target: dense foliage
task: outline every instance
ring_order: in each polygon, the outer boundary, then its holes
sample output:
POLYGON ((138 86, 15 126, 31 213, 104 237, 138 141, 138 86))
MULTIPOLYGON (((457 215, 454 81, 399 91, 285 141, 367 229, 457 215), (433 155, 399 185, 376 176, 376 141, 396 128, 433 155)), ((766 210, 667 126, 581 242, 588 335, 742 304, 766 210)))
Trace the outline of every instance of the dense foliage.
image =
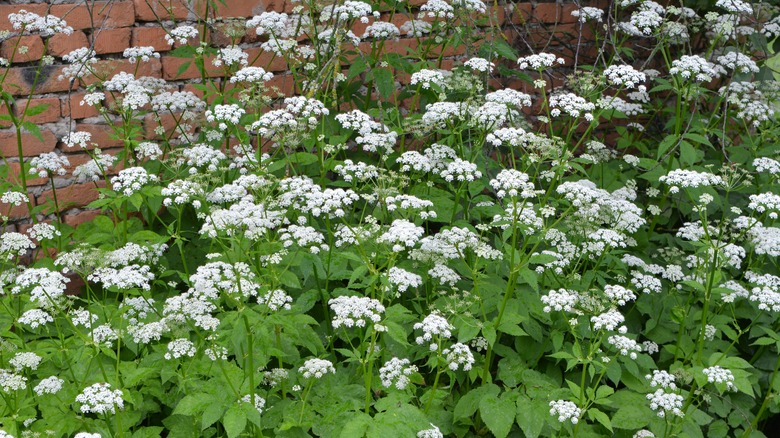
MULTIPOLYGON (((89 47, 68 54, 64 80, 73 80, 89 90, 82 105, 96 106, 126 147, 116 156, 104 153, 85 131, 63 137, 64 151, 85 149, 93 159, 69 172, 67 153, 48 153, 25 162, 21 178, 4 181, 3 208, 27 203, 27 177, 47 177, 53 191, 51 206, 36 207, 32 226, 0 235, 2 266, 0 304, 0 436, 156 437, 161 436, 390 437, 493 436, 760 437, 762 424, 779 411, 780 249, 776 100, 780 90, 765 63, 780 26, 775 7, 738 0, 718 0, 712 13, 634 0, 616 1, 607 11, 585 6, 576 11, 578 31, 591 30, 595 46, 577 45, 576 52, 517 55, 492 25, 497 9, 478 0, 429 0, 416 11, 401 3, 348 1, 325 5, 303 2, 292 15, 267 12, 239 25, 261 36, 263 51, 285 59, 299 95, 282 97, 264 84, 273 78, 238 45, 214 47, 204 43, 211 21, 169 25, 168 42, 202 72, 197 94, 127 72, 104 78, 89 47), (103 214, 75 229, 61 222, 61 178, 94 182, 103 214), (159 140, 144 139, 140 121, 150 113, 174 128, 158 130, 159 140), (406 56, 384 50, 402 36, 413 41, 406 56), (525 84, 530 93, 498 86, 498 74, 525 84), (448 48, 464 49, 451 70, 441 70, 448 48), (80 295, 64 294, 69 284, 85 283, 80 295), (363 36, 351 33, 357 22, 369 24, 363 36)), ((49 36, 71 31, 61 19, 20 12, 9 17, 17 32, 4 36, 12 43, 28 32, 49 36)), ((25 119, 46 108, 0 115, 19 132, 38 129, 25 119)), ((136 66, 160 54, 139 46, 124 54, 136 66)), ((15 99, 6 89, 1 96, 10 108, 15 99)), ((238 42, 242 32, 226 32, 238 42)))

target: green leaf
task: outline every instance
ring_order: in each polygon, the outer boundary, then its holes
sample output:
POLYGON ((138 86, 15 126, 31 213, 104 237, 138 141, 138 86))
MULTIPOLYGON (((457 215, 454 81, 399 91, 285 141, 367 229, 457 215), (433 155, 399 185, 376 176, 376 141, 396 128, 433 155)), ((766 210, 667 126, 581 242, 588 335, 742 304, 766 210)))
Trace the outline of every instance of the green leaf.
POLYGON ((508 43, 501 39, 495 39, 492 43, 492 47, 495 52, 502 57, 511 61, 517 61, 518 57, 515 51, 508 43))
POLYGON ((34 106, 26 108, 25 115, 28 116, 33 116, 38 115, 42 113, 50 107, 50 104, 39 104, 34 106))
POLYGON ((453 420, 457 421, 459 419, 472 417, 480 405, 480 401, 484 398, 491 398, 495 399, 498 395, 501 389, 496 385, 491 383, 473 389, 460 398, 456 406, 455 405, 453 420))
POLYGON ((648 425, 651 419, 655 417, 654 413, 647 405, 647 401, 643 395, 629 390, 621 390, 612 395, 609 399, 615 406, 619 406, 618 411, 611 417, 611 423, 614 428, 623 429, 641 429, 648 425))
POLYGON ((594 419, 605 427, 611 432, 613 431, 610 419, 608 415, 596 408, 590 408, 587 413, 590 418, 594 419))
POLYGON ((549 406, 546 401, 538 400, 533 401, 529 398, 525 396, 520 396, 516 402, 517 407, 516 412, 516 421, 527 438, 537 438, 541 433, 545 424, 545 420, 549 415, 549 406))
POLYGON ((659 144, 657 150, 656 158, 659 159, 664 156, 667 151, 673 146, 675 145, 678 139, 676 135, 667 135, 659 144))
POLYGON ((376 84, 377 89, 380 95, 384 99, 390 98, 395 90, 395 84, 392 71, 386 68, 378 68, 372 70, 376 84))
POLYGON ((176 415, 192 416, 201 413, 209 405, 215 402, 215 401, 212 395, 205 393, 197 393, 195 394, 188 395, 181 399, 174 410, 173 414, 176 415))
POLYGON ((224 410, 224 406, 217 403, 213 403, 208 406, 205 410, 202 415, 201 422, 201 430, 204 430, 210 426, 218 421, 223 416, 224 410))
POLYGON ((526 267, 519 271, 519 278, 525 281, 535 292, 539 292, 538 279, 538 274, 534 271, 526 267))
POLYGON ((372 422, 372 417, 362 412, 358 412, 351 416, 351 418, 344 426, 340 433, 339 437, 344 438, 357 438, 364 437, 368 429, 372 422))
POLYGON ((499 438, 503 438, 507 436, 515 420, 516 412, 516 406, 515 401, 511 398, 511 393, 505 392, 500 398, 490 397, 486 397, 481 400, 479 404, 479 409, 481 417, 487 426, 494 435, 499 438))
POLYGON ((682 164, 687 165, 692 165, 699 161, 698 153, 696 149, 690 143, 686 141, 682 141, 680 144, 680 160, 682 164))
POLYGON ((230 406, 223 419, 223 425, 229 438, 235 437, 242 433, 246 427, 247 421, 246 415, 237 403, 236 405, 230 406))
POLYGON ((31 122, 27 121, 26 121, 21 124, 21 128, 28 132, 38 139, 38 140, 43 141, 43 139, 41 131, 39 127, 35 124, 31 122))

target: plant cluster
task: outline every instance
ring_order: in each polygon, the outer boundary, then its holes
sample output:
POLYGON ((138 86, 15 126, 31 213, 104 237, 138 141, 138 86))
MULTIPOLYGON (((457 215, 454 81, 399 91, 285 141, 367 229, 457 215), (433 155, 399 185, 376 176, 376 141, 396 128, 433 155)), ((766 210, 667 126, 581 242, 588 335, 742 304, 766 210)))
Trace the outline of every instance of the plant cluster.
MULTIPOLYGON (((64 77, 88 90, 82 104, 96 107, 125 146, 119 155, 105 154, 86 131, 63 137, 64 150, 85 150, 92 159, 70 171, 66 153, 59 151, 23 161, 19 181, 3 181, 2 208, 28 203, 27 175, 49 178, 52 204, 34 208, 31 226, 0 234, 0 436, 152 437, 163 436, 389 437, 497 436, 760 437, 763 423, 780 410, 780 270, 778 122, 774 112, 780 90, 765 62, 780 28, 777 9, 765 3, 718 0, 710 12, 640 0, 616 0, 607 11, 586 6, 574 12, 580 31, 591 28, 597 54, 587 66, 584 53, 535 53, 519 57, 491 26, 496 10, 479 0, 429 0, 416 10, 403 3, 346 0, 335 3, 303 2, 291 14, 266 12, 240 24, 261 37, 263 51, 286 61, 297 95, 281 96, 265 84, 274 77, 239 45, 240 33, 229 32, 234 43, 217 48, 205 42, 214 21, 168 25, 168 43, 203 74, 196 93, 128 72, 105 77, 89 47, 64 56, 64 77), (93 182, 101 197, 90 205, 104 213, 75 229, 62 222, 56 178, 93 182), (144 138, 139 120, 150 113, 162 121, 156 139, 144 138), (529 93, 497 85, 496 73, 526 81, 529 93), (385 50, 403 35, 410 44, 405 56, 385 50), (451 69, 443 69, 450 49, 463 50, 451 69), (72 284, 84 284, 80 294, 66 294, 72 284)), ((32 32, 48 37, 70 30, 62 19, 23 12, 11 15, 15 39, 32 32)), ((0 116, 18 132, 37 130, 26 118, 44 109, 32 107, 0 116)), ((133 67, 160 56, 150 47, 135 47, 123 54, 133 67)), ((16 99, 5 89, 0 95, 10 109, 16 99)))

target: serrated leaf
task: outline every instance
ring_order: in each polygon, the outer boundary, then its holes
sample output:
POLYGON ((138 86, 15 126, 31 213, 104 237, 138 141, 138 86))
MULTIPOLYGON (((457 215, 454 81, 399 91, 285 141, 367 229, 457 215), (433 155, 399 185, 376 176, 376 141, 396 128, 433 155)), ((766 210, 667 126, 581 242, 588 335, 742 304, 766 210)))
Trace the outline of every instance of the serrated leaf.
POLYGON ((479 408, 480 400, 484 398, 496 398, 501 390, 497 385, 491 383, 471 390, 459 399, 453 413, 453 420, 457 421, 458 419, 471 417, 477 410, 479 408))
POLYGON ((362 412, 358 412, 351 416, 350 420, 343 427, 339 436, 342 438, 357 438, 364 437, 372 422, 372 418, 368 415, 362 412))
POLYGON ((247 423, 247 419, 245 414, 238 404, 231 406, 225 414, 222 422, 229 438, 232 438, 237 436, 243 432, 247 423))
POLYGON ((610 419, 608 415, 596 408, 592 408, 588 410, 588 414, 590 418, 594 419, 609 430, 611 432, 613 431, 610 419))
POLYGON ((392 71, 386 68, 378 68, 372 70, 378 92, 383 99, 387 99, 392 95, 395 90, 395 84, 393 76, 392 71))
POLYGON ((505 392, 500 398, 490 397, 483 398, 479 404, 479 409, 482 419, 493 434, 498 438, 503 438, 508 435, 515 420, 516 412, 516 405, 514 400, 505 392))
POLYGON ((545 424, 545 419, 549 414, 549 407, 546 401, 533 401, 525 396, 520 396, 516 402, 516 421, 527 438, 537 438, 541 433, 545 424))
POLYGON ((209 405, 215 402, 215 401, 212 395, 205 393, 198 393, 185 396, 178 402, 173 413, 175 415, 179 415, 190 416, 198 414, 204 410, 209 405))
POLYGON ((210 426, 218 421, 223 415, 224 411, 224 407, 217 403, 213 403, 206 408, 203 412, 201 419, 201 430, 204 430, 210 426))

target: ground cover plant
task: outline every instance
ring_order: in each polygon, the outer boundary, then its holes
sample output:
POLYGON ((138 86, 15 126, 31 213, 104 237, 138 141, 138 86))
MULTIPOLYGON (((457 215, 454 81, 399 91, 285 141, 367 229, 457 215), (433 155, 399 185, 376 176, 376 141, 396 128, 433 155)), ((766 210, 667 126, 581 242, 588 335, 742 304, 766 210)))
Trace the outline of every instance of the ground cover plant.
MULTIPOLYGON (((780 246, 776 106, 778 85, 766 63, 780 28, 777 8, 764 3, 723 0, 696 8, 628 0, 575 9, 578 32, 596 43, 564 53, 528 53, 475 22, 492 23, 498 9, 479 0, 429 0, 417 9, 404 3, 347 1, 330 4, 303 1, 291 14, 266 12, 238 26, 262 37, 264 51, 286 60, 297 95, 281 96, 264 85, 272 76, 239 46, 205 44, 212 22, 166 23, 169 44, 202 72, 197 94, 127 72, 104 77, 88 47, 69 54, 63 79, 89 90, 82 104, 96 107, 125 145, 119 156, 104 154, 87 132, 72 132, 62 139, 67 147, 87 150, 93 159, 67 174, 67 154, 48 153, 24 162, 20 177, 3 180, 3 209, 27 203, 27 177, 49 178, 54 195, 50 206, 36 207, 32 227, 0 235, 2 262, 0 306, 0 436, 156 437, 160 436, 389 437, 495 436, 760 437, 765 423, 779 412, 780 246), (75 229, 62 222, 55 178, 94 182, 102 197, 90 205, 104 213, 75 229), (148 113, 174 122, 155 139, 144 138, 139 121, 148 113), (384 50, 403 34, 415 39, 405 56, 384 50), (500 85, 497 75, 526 85, 525 91, 500 85), (64 294, 69 284, 84 282, 80 295, 64 294)), ((71 31, 61 18, 18 12, 9 41, 32 32, 46 37, 71 31)), ((37 130, 27 119, 45 108, 31 107, 0 116, 18 132, 37 130)), ((136 68, 158 53, 138 46, 123 54, 136 68)), ((9 108, 15 99, 5 88, 0 95, 9 108)))

